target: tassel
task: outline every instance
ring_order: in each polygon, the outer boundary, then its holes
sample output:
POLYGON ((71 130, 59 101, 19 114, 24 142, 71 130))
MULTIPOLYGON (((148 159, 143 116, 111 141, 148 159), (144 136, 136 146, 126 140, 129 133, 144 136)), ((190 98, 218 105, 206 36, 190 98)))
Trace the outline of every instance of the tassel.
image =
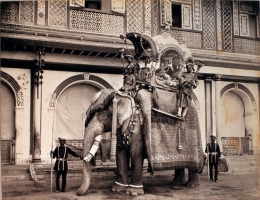
POLYGON ((112 124, 112 129, 111 144, 111 148, 110 159, 113 163, 116 159, 116 148, 117 138, 116 134, 117 130, 117 107, 118 99, 115 98, 117 97, 114 97, 113 102, 113 107, 112 124))

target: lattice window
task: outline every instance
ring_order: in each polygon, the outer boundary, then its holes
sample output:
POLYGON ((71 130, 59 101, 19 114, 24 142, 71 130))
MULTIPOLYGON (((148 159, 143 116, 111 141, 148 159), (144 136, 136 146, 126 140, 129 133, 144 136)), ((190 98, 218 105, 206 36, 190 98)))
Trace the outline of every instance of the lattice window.
POLYGON ((222 19, 221 0, 216 0, 216 9, 217 25, 217 48, 218 50, 222 50, 222 41, 223 43, 222 39, 223 35, 222 37, 222 22, 221 24, 222 19))
POLYGON ((135 31, 138 32, 143 32, 143 22, 144 24, 143 15, 143 5, 141 0, 127 0, 126 10, 127 18, 127 32, 135 31))
POLYGON ((65 0, 49 0, 48 5, 48 24, 52 26, 62 27, 66 27, 67 25, 67 1, 65 0))
POLYGON ((226 0, 225 0, 223 6, 223 49, 227 51, 231 51, 232 49, 232 19, 231 2, 226 0))
POLYGON ((103 13, 90 12, 86 11, 78 10, 70 10, 70 27, 73 29, 78 29, 91 31, 107 33, 114 34, 120 34, 124 33, 124 17, 120 15, 111 15, 103 13))
POLYGON ((203 9, 203 19, 204 41, 204 48, 207 49, 216 49, 216 29, 215 12, 214 5, 211 0, 204 0, 203 9))
MULTIPOLYGON (((202 47, 202 34, 198 32, 193 32, 180 30, 172 29, 174 30, 170 30, 170 32, 173 38, 177 39, 179 43, 183 42, 183 37, 185 41, 186 46, 190 48, 194 48, 201 49, 202 47)), ((163 34, 165 30, 162 30, 162 34, 163 34)))
POLYGON ((34 3, 36 2, 32 1, 20 1, 19 4, 19 21, 21 22, 30 23, 34 23, 34 6, 35 8, 34 3))
POLYGON ((145 25, 144 29, 145 27, 145 32, 147 35, 151 35, 151 2, 152 1, 148 0, 143 1, 146 3, 144 3, 145 15, 145 25))
POLYGON ((153 35, 158 35, 159 29, 159 17, 158 12, 159 14, 158 9, 159 5, 158 7, 158 2, 157 0, 153 0, 153 5, 152 20, 152 24, 153 30, 151 31, 153 31, 152 35, 155 36, 153 35))
POLYGON ((2 2, 1 5, 1 9, 0 20, 3 21, 16 21, 16 17, 18 6, 17 2, 2 2))
POLYGON ((234 41, 234 52, 239 53, 245 54, 260 55, 260 42, 252 39, 239 38, 235 38, 234 41))

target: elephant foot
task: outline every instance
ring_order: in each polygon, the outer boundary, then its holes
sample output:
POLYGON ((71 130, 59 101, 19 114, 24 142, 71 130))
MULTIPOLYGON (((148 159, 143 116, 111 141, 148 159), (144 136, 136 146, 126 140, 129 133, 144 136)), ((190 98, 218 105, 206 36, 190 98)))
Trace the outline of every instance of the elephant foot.
POLYGON ((185 181, 176 180, 174 179, 170 184, 169 186, 171 187, 178 186, 185 186, 186 185, 185 181))
POLYGON ((127 189, 129 185, 125 184, 120 184, 122 183, 115 182, 111 189, 113 192, 125 192, 127 189))
POLYGON ((191 187, 198 187, 199 185, 199 183, 197 182, 188 182, 186 185, 186 186, 191 187))
POLYGON ((140 185, 131 185, 127 188, 126 193, 128 195, 136 196, 139 195, 143 195, 144 193, 143 187, 142 185, 138 186, 140 185))

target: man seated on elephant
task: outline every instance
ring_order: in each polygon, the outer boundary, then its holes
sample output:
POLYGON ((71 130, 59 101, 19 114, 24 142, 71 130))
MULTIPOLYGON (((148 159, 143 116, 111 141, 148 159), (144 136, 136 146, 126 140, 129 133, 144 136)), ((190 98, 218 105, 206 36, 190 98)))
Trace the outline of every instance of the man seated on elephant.
POLYGON ((60 192, 60 186, 59 181, 61 174, 62 176, 62 192, 66 192, 66 179, 68 168, 67 157, 68 159, 68 154, 70 154, 76 157, 81 157, 79 158, 83 159, 82 155, 78 154, 65 145, 66 140, 63 138, 61 138, 59 137, 60 146, 54 149, 56 150, 52 151, 51 149, 51 158, 56 158, 54 169, 56 172, 56 191, 57 193, 60 192))
POLYGON ((198 80, 196 75, 194 73, 194 64, 191 62, 190 62, 186 64, 186 66, 187 72, 183 72, 178 78, 180 82, 178 86, 178 90, 177 101, 178 112, 177 116, 181 118, 184 118, 187 112, 188 108, 191 103, 192 99, 191 94, 192 96, 192 90, 196 88, 198 84, 198 80))

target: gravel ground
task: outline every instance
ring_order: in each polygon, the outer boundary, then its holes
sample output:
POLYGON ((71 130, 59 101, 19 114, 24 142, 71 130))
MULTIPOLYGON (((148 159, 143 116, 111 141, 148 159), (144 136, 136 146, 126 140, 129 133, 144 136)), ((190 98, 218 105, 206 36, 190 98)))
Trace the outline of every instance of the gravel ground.
POLYGON ((179 186, 172 189, 168 187, 173 177, 171 176, 164 176, 144 177, 143 183, 145 194, 140 196, 129 196, 123 193, 115 193, 110 190, 111 187, 116 178, 115 177, 103 178, 93 178, 88 192, 84 197, 76 196, 76 192, 82 183, 79 181, 67 181, 67 192, 63 193, 55 193, 54 188, 52 194, 50 191, 50 186, 43 188, 36 188, 32 183, 23 182, 5 183, 2 188, 3 200, 77 200, 86 199, 91 200, 114 199, 121 199, 128 200, 126 199, 143 200, 162 200, 173 199, 177 200, 181 199, 186 200, 190 199, 194 200, 201 199, 209 199, 213 200, 218 199, 234 200, 241 199, 260 200, 260 174, 248 173, 250 174, 220 174, 218 183, 213 182, 213 183, 208 182, 207 175, 203 173, 200 177, 200 186, 191 188, 183 186, 179 186))

